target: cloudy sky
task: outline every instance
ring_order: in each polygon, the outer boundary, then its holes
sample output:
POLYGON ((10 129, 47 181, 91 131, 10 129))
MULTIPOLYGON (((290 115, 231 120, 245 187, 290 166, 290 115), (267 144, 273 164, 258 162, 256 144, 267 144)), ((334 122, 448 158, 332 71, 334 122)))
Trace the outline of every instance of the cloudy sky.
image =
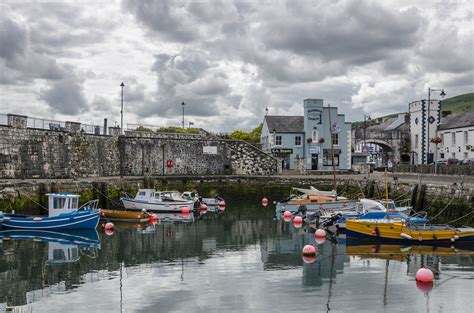
POLYGON ((181 125, 181 102, 186 102, 186 121, 213 131, 250 130, 261 122, 266 106, 272 115, 302 115, 302 101, 307 98, 323 98, 326 104, 337 106, 352 121, 361 119, 364 113, 374 116, 406 110, 409 102, 427 96, 428 87, 445 88, 448 96, 474 91, 474 7, 469 0, 418 1, 406 0, 362 1, 245 0, 227 1, 132 0, 114 1, 1 1, 0 8, 0 112, 101 124, 108 117, 109 125, 120 120, 120 83, 124 81, 125 123, 152 125, 181 125))

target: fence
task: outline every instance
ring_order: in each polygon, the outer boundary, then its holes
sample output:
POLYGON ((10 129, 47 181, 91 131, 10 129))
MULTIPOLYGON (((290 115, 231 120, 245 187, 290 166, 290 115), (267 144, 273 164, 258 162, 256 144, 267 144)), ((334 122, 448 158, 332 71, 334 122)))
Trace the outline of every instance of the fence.
POLYGON ((27 117, 27 128, 29 128, 42 129, 63 131, 66 130, 66 123, 62 121, 45 119, 27 117))

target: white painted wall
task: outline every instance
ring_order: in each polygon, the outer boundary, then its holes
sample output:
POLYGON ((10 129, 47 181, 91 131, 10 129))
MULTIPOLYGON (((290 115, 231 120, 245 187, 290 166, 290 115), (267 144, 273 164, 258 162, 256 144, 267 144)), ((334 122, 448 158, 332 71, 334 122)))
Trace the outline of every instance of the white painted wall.
POLYGON ((413 164, 424 164, 426 161, 426 155, 428 148, 431 153, 435 152, 436 145, 432 143, 428 143, 428 138, 433 138, 436 134, 439 123, 439 114, 440 100, 431 100, 430 109, 430 113, 428 116, 428 105, 427 100, 419 100, 409 104, 410 122, 411 146, 410 150, 413 164), (427 134, 428 129, 427 125, 430 117, 433 117, 434 121, 429 125, 429 134, 427 134))
POLYGON ((474 126, 470 126, 468 127, 464 127, 445 130, 440 130, 438 134, 443 140, 438 146, 438 154, 437 159, 440 160, 455 159, 462 160, 468 158, 474 158, 474 126))

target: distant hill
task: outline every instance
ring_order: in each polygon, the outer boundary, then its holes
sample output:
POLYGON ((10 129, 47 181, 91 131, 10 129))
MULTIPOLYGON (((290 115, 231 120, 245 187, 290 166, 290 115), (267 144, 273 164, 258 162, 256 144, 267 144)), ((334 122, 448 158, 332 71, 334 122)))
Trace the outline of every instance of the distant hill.
POLYGON ((444 111, 460 112, 465 111, 473 111, 474 109, 474 93, 468 93, 460 95, 457 96, 442 100, 441 105, 441 110, 444 111))
MULTIPOLYGON (((464 111, 474 111, 474 93, 468 93, 464 94, 441 100, 441 111, 461 112, 464 111)), ((352 123, 352 129, 357 128, 364 127, 364 121, 357 121, 352 123)), ((378 119, 391 118, 396 117, 397 113, 392 114, 380 117, 378 119)), ((375 124, 377 119, 368 122, 367 123, 368 126, 375 124)))

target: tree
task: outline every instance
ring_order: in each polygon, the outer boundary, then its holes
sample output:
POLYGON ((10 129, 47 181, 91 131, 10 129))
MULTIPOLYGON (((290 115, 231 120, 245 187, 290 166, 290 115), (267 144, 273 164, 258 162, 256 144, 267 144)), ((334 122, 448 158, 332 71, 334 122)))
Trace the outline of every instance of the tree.
POLYGON ((255 142, 260 142, 261 133, 263 125, 263 123, 261 123, 261 124, 252 130, 250 134, 251 140, 255 142))
POLYGON ((251 139, 250 133, 246 132, 247 131, 238 130, 234 130, 230 135, 230 136, 232 139, 248 141, 251 139))

